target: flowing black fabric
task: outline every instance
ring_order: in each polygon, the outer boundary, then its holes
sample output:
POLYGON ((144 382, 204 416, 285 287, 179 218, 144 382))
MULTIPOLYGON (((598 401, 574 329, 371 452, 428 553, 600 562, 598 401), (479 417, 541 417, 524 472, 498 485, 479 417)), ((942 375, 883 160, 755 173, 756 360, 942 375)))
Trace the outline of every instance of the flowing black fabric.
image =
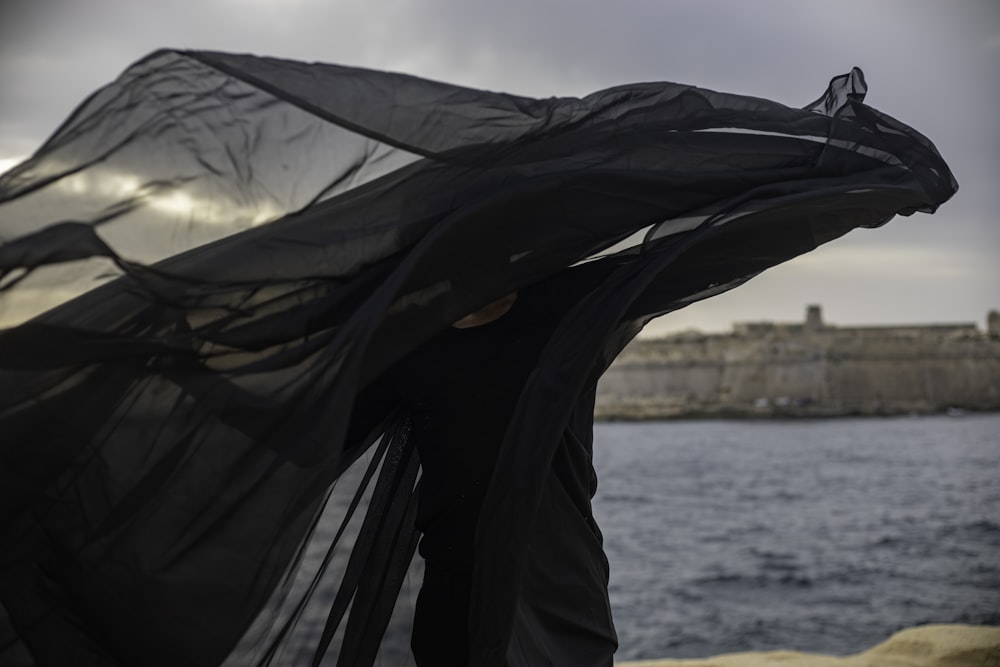
MULTIPOLYGON (((912 129, 863 104, 865 85, 860 70, 835 78, 824 96, 804 109, 670 83, 629 84, 587 96, 538 100, 462 88, 402 75, 225 53, 158 51, 86 100, 33 157, 0 178, 0 417, 0 663, 7 665, 341 665, 406 664, 410 601, 396 602, 419 584, 416 527, 422 483, 411 403, 377 398, 375 388, 441 338, 458 318, 512 291, 542 293, 550 318, 533 344, 516 399, 502 408, 502 427, 470 424, 469 445, 495 438, 474 536, 467 633, 470 665, 610 665, 615 640, 607 600, 607 564, 589 506, 596 482, 590 463, 593 386, 614 355, 651 318, 736 286, 764 270, 858 227, 879 226, 898 214, 934 211, 958 186, 931 143, 912 129)), ((451 379, 459 364, 445 357, 434 369, 451 379)))

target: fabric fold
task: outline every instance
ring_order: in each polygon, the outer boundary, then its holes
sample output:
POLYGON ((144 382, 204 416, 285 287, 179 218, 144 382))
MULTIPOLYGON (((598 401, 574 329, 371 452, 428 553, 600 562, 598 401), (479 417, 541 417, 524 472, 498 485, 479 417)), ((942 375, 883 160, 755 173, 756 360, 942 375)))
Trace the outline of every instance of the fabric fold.
POLYGON ((506 424, 478 521, 470 619, 471 665, 610 664, 616 641, 607 598, 607 564, 589 507, 596 479, 590 458, 594 383, 616 354, 650 319, 740 285, 761 272, 859 227, 878 227, 898 215, 935 211, 958 186, 928 138, 863 103, 866 85, 859 69, 833 79, 824 96, 804 109, 672 83, 627 84, 580 98, 530 99, 371 70, 216 52, 163 50, 147 56, 85 101, 30 159, 0 177, 0 630, 0 663, 15 665, 193 665, 408 664, 409 590, 419 584, 416 517, 421 480, 405 404, 376 402, 368 389, 464 315, 515 290, 543 290, 552 320, 506 424))

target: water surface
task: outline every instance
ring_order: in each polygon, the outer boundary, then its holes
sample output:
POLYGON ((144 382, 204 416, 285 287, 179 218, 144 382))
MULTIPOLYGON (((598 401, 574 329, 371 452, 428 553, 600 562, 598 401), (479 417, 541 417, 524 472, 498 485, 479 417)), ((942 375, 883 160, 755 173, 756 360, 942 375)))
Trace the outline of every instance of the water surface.
POLYGON ((877 418, 798 421, 720 421, 605 423, 595 426, 595 463, 601 480, 595 507, 612 570, 610 591, 620 640, 619 659, 705 656, 726 652, 783 648, 841 654, 863 650, 901 628, 924 623, 1000 624, 1000 415, 964 415, 959 417, 877 418))

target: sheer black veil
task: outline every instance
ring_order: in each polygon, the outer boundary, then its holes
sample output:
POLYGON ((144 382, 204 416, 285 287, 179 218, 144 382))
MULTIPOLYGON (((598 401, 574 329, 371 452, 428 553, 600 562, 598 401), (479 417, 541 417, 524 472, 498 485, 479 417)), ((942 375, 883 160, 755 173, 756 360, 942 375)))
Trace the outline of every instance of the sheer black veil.
POLYGON ((607 564, 588 507, 595 483, 590 456, 594 383, 616 354, 650 319, 740 285, 759 273, 859 227, 878 227, 898 214, 931 213, 957 190, 955 180, 928 138, 863 103, 866 86, 860 70, 834 78, 824 96, 804 109, 672 83, 633 83, 577 98, 533 99, 464 88, 398 74, 217 52, 163 50, 149 55, 85 101, 32 158, 0 177, 0 526, 0 663, 14 665, 330 665, 406 664, 410 602, 419 581, 414 518, 420 471, 405 408, 386 405, 364 429, 351 426, 369 387, 382 373, 465 314, 514 290, 547 284, 558 320, 512 414, 479 521, 470 633, 476 665, 593 664, 615 637, 609 616, 575 621, 592 640, 569 641, 560 624, 576 607, 606 608, 607 564), (556 591, 547 563, 567 558, 573 593, 556 591))

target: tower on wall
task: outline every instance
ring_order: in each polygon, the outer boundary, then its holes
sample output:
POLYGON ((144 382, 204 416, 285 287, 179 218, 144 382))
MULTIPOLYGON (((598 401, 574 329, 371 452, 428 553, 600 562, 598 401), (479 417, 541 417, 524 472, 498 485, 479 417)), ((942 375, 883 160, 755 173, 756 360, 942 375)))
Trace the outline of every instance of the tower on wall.
POLYGON ((822 310, 820 305, 812 304, 807 306, 805 325, 805 330, 811 332, 822 330, 824 326, 822 318, 822 310))
POLYGON ((990 337, 1000 337, 1000 311, 992 310, 987 315, 987 332, 990 337))

